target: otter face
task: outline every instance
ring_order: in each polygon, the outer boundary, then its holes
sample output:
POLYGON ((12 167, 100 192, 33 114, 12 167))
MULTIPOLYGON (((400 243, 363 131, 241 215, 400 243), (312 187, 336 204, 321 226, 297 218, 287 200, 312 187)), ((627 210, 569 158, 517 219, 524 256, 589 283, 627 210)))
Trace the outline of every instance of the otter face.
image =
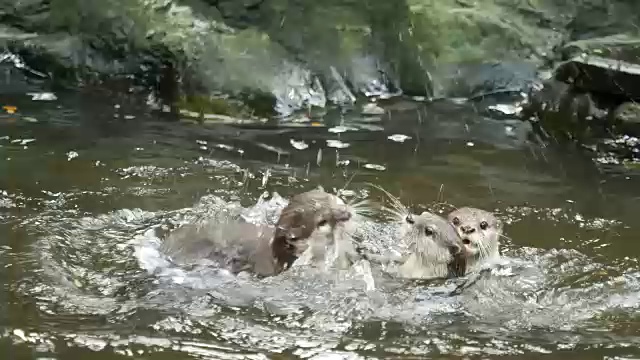
POLYGON ((294 196, 283 210, 278 221, 274 238, 271 243, 273 251, 277 261, 285 263, 289 266, 309 248, 320 249, 335 242, 335 230, 337 226, 341 226, 352 218, 352 212, 341 199, 320 189, 316 189, 294 196))
POLYGON ((463 251, 464 247, 454 228, 443 218, 435 214, 428 212, 424 212, 418 216, 411 214, 407 215, 405 221, 409 228, 405 235, 405 239, 408 239, 412 245, 416 247, 416 251, 428 257, 435 258, 441 262, 446 262, 450 260, 452 256, 458 255, 463 251))
POLYGON ((448 216, 448 220, 456 230, 462 241, 468 254, 472 256, 484 258, 491 256, 498 251, 498 247, 499 237, 502 231, 502 222, 497 219, 492 213, 478 209, 465 207, 451 212, 448 216))

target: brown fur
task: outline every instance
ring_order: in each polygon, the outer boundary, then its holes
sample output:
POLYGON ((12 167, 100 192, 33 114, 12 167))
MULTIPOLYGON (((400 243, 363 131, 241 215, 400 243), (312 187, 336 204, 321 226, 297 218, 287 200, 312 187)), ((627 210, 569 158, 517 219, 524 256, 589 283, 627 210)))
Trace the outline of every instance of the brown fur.
POLYGON ((464 207, 453 211, 448 215, 448 222, 453 226, 464 245, 467 261, 467 272, 472 271, 475 266, 481 263, 486 258, 494 259, 500 257, 499 249, 503 225, 501 221, 497 219, 493 213, 480 209, 468 207, 464 207))
POLYGON ((208 223, 203 226, 187 225, 177 230, 164 241, 163 250, 178 262, 184 262, 196 258, 207 258, 213 260, 234 273, 248 271, 260 276, 271 276, 276 275, 289 268, 295 261, 309 246, 308 239, 317 228, 325 222, 333 228, 338 222, 350 220, 351 213, 343 206, 338 206, 335 202, 336 197, 319 189, 315 189, 307 192, 295 195, 282 211, 275 228, 264 225, 256 225, 248 223, 208 223))
POLYGON ((413 278, 433 278, 453 276, 464 276, 466 267, 466 255, 463 243, 453 227, 443 218, 436 214, 428 212, 424 212, 418 216, 410 214, 405 218, 407 230, 401 239, 410 245, 411 252, 400 267, 400 272, 402 276, 413 278))

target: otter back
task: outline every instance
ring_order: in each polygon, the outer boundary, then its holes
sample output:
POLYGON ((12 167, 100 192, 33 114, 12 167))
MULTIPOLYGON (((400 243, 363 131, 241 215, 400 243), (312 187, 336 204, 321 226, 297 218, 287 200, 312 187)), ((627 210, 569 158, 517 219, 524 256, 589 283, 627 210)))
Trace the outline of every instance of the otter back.
POLYGON ((186 225, 172 232, 165 240, 160 249, 176 263, 184 265, 196 263, 203 259, 213 261, 217 266, 225 268, 233 273, 238 273, 242 271, 249 271, 264 276, 272 275, 280 271, 275 262, 269 243, 274 231, 272 227, 265 225, 256 225, 249 223, 220 223, 211 222, 199 225, 186 225))

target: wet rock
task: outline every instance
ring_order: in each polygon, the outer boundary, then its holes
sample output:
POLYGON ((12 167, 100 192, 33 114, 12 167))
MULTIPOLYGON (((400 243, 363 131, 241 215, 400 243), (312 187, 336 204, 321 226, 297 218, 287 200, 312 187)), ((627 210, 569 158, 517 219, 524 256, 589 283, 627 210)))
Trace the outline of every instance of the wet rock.
MULTIPOLYGON (((513 59, 538 61, 558 39, 568 19, 560 14, 572 14, 583 5, 556 1, 522 2, 409 0, 401 2, 332 0, 321 2, 298 0, 143 0, 61 0, 57 1, 32 0, 0 4, 0 17, 7 28, 5 39, 13 44, 15 51, 25 58, 32 67, 57 79, 65 78, 73 80, 81 73, 98 74, 98 78, 136 74, 148 85, 169 63, 174 67, 179 88, 187 75, 197 85, 189 88, 195 93, 224 92, 232 95, 248 91, 277 100, 276 110, 285 114, 312 106, 323 106, 327 102, 350 105, 358 95, 384 98, 397 94, 401 88, 406 94, 436 96, 446 93, 451 82, 447 74, 451 65, 513 59)), ((515 87, 506 77, 489 86, 489 90, 515 87)), ((617 0, 611 7, 618 14, 626 14, 617 0)), ((488 89, 473 86, 474 95, 488 89)))
POLYGON ((634 36, 630 36, 626 34, 616 34, 608 36, 588 38, 572 41, 565 44, 557 51, 562 62, 578 56, 587 55, 591 55, 632 62, 640 55, 640 38, 634 36))
POLYGON ((508 62, 488 61, 482 61, 473 63, 457 64, 449 68, 447 72, 442 74, 442 92, 448 97, 457 97, 475 99, 479 99, 490 96, 513 93, 527 92, 538 82, 537 71, 537 66, 534 62, 530 62, 523 61, 519 62, 513 61, 508 62))
POLYGON ((607 125, 608 117, 608 109, 593 98, 592 94, 575 88, 570 84, 551 79, 542 84, 541 88, 534 90, 530 93, 528 102, 523 104, 522 117, 538 125, 537 129, 547 136, 560 137, 571 139, 579 139, 586 135, 596 128, 607 125))
POLYGON ((619 105, 613 112, 613 118, 616 124, 618 130, 622 133, 635 136, 640 136, 640 104, 633 102, 626 102, 619 105))
MULTIPOLYGON (((476 63, 507 62, 514 60, 531 59, 538 62, 544 53, 560 40, 560 33, 550 25, 557 23, 551 17, 547 26, 540 26, 539 19, 549 17, 548 9, 538 4, 530 5, 539 7, 523 11, 523 7, 510 4, 485 1, 469 1, 443 2, 435 0, 411 1, 410 14, 411 26, 408 31, 412 34, 403 35, 403 41, 414 41, 422 64, 429 70, 435 96, 448 96, 449 86, 460 86, 451 82, 451 74, 450 67, 476 63)), ((459 77, 463 83, 465 78, 459 77)))
MULTIPOLYGON (((585 128, 605 136, 609 132, 637 133, 635 105, 630 105, 640 98, 640 66, 637 61, 640 50, 640 39, 620 34, 573 41, 564 45, 560 51, 561 57, 568 60, 560 62, 553 71, 553 80, 546 82, 541 90, 532 94, 524 112, 526 118, 533 117, 539 120, 543 127, 552 132, 559 129, 563 132, 577 131, 584 135, 585 128), (575 124, 583 124, 582 129, 576 129, 575 124)), ((577 138, 582 136, 576 133, 568 137, 577 138)))
POLYGON ((615 118, 625 123, 640 125, 640 104, 633 102, 628 102, 620 105, 615 111, 615 118))
POLYGON ((555 75, 556 79, 567 83, 571 83, 573 87, 586 91, 596 92, 618 97, 632 99, 640 99, 640 65, 618 60, 588 55, 576 57, 560 64, 555 71, 555 75))

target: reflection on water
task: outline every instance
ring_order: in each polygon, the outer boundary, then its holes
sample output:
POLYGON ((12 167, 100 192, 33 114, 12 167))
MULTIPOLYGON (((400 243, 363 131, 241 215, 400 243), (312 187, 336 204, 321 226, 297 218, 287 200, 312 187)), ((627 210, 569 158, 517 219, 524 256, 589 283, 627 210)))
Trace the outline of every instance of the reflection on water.
MULTIPOLYGON (((0 272, 5 296, 0 304, 0 349, 45 358, 98 354, 107 360, 127 357, 188 358, 281 358, 450 357, 507 355, 513 357, 622 356, 638 356, 640 277, 634 222, 639 192, 634 176, 602 173, 580 152, 542 144, 531 133, 528 123, 482 117, 470 103, 443 101, 427 106, 410 102, 390 104, 385 115, 368 116, 335 114, 319 125, 298 119, 278 126, 196 125, 155 120, 154 115, 98 102, 60 96, 59 102, 20 107, 39 122, 4 121, 0 138, 0 230, 0 272), (172 265, 157 251, 163 227, 203 219, 232 206, 254 222, 273 222, 289 195, 320 185, 331 191, 344 188, 347 195, 381 201, 381 194, 365 185, 369 182, 382 185, 417 211, 426 208, 444 211, 463 204, 493 210, 505 222, 508 239, 503 242, 504 265, 456 297, 447 295, 461 280, 414 282, 395 279, 374 267, 376 288, 368 291, 361 271, 323 272, 301 266, 265 280, 233 276, 205 265, 182 269, 172 265), (264 192, 284 195, 262 197, 264 192)), ((369 247, 381 249, 393 247, 394 227, 381 218, 361 222, 360 234, 369 247)))

